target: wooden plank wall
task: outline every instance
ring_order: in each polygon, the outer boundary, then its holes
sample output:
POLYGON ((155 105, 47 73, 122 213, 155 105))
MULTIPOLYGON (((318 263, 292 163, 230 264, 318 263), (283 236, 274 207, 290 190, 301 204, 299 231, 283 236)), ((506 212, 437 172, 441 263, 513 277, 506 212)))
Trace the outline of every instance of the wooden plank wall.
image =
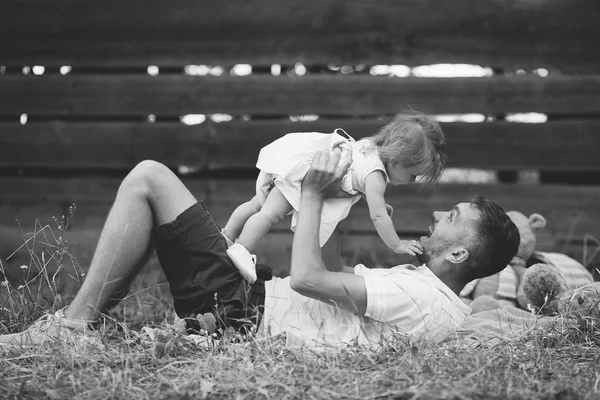
MULTIPOLYGON (((600 54, 595 50, 600 36, 600 8, 595 0, 581 0, 575 8, 569 0, 508 2, 503 0, 481 2, 432 0, 371 2, 352 0, 287 0, 274 3, 260 0, 218 2, 182 0, 175 4, 160 0, 61 1, 59 5, 38 0, 9 0, 0 14, 0 255, 5 258, 24 240, 14 219, 19 219, 25 232, 32 231, 35 219, 53 225, 52 216, 64 214, 72 202, 77 204, 76 217, 66 234, 83 266, 87 265, 104 218, 123 175, 142 159, 157 159, 177 171, 182 165, 195 172, 184 179, 195 195, 205 200, 218 223, 224 223, 233 208, 252 195, 255 157, 262 146, 289 131, 330 131, 341 126, 357 138, 372 134, 396 112, 411 107, 432 114, 483 114, 480 123, 444 122, 451 167, 548 174, 568 174, 559 183, 503 182, 496 184, 445 183, 426 193, 416 185, 390 190, 388 198, 396 209, 394 223, 403 237, 424 235, 432 210, 446 209, 476 193, 484 194, 508 209, 543 213, 549 226, 540 236, 540 249, 566 252, 581 261, 587 234, 600 239, 600 187, 596 178, 600 172, 600 54), (387 64, 414 66, 432 63, 469 63, 491 68, 494 76, 442 78, 370 76, 369 66, 387 64), (537 124, 507 122, 508 113, 546 113, 548 122, 537 124), (220 66, 221 76, 193 76, 183 73, 185 64, 220 66), (252 63, 253 74, 238 77, 229 73, 233 64, 252 63), (196 125, 181 124, 180 115, 206 114, 206 121, 196 125), (23 67, 45 66, 44 75, 23 74, 23 67), (290 116, 317 114, 315 121, 291 121, 290 116), (302 76, 293 72, 293 64, 303 63, 308 71, 302 76), (283 65, 280 77, 270 74, 271 64, 283 65), (231 119, 218 123, 209 116, 226 113, 231 119), (160 67, 157 77, 147 74, 149 64, 160 67), (66 76, 58 72, 65 64, 73 68, 66 76), (583 176, 591 176, 584 185, 572 185, 583 176), (546 68, 548 76, 532 73, 535 68, 546 68), (355 68, 339 70, 342 64, 355 68)), ((345 259, 388 265, 411 260, 390 254, 377 237, 362 203, 342 225, 345 259)), ((291 237, 285 221, 263 241, 257 253, 283 274, 288 267, 291 237)), ((29 256, 25 254, 9 263, 18 265, 29 256)))
POLYGON ((596 72, 600 64, 600 55, 595 51, 600 30, 598 22, 599 6, 596 0, 578 0, 576 4, 569 0, 526 0, 515 2, 503 0, 471 1, 415 0, 366 2, 358 0, 289 0, 274 2, 267 0, 232 0, 225 2, 201 0, 179 0, 176 5, 164 0, 113 0, 80 2, 76 0, 62 0, 59 4, 37 0, 4 0, 2 11, 0 64, 30 65, 44 61, 44 65, 121 66, 148 65, 179 66, 187 64, 225 65, 239 63, 258 65, 283 64, 392 64, 419 65, 445 62, 468 63, 507 68, 556 68, 567 70, 596 72))

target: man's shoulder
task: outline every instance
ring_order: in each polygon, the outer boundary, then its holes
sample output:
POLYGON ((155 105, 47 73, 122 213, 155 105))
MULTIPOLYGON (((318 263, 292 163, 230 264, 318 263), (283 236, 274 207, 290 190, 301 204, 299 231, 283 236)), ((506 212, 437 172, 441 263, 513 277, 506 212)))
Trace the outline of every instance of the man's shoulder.
POLYGON ((462 310, 462 302, 424 265, 419 267, 409 264, 405 264, 386 269, 373 269, 366 271, 364 276, 367 293, 367 310, 365 316, 379 321, 401 325, 404 329, 411 330, 427 321, 438 318, 440 312, 449 314, 453 316, 465 316, 468 310, 462 310))
MULTIPOLYGON (((403 264, 388 268, 367 268, 362 265, 355 267, 355 274, 363 276, 367 280, 375 280, 386 281, 394 286, 398 286, 399 290, 405 291, 408 288, 420 288, 416 290, 428 289, 433 287, 437 287, 437 281, 432 273, 425 267, 418 267, 411 264, 403 264)), ((371 288, 376 290, 379 285, 375 285, 371 288)))
POLYGON ((402 264, 391 267, 375 267, 369 268, 362 264, 358 264, 354 267, 356 275, 379 275, 402 274, 406 274, 423 273, 422 267, 417 267, 411 264, 402 264))
POLYGON ((355 273, 364 277, 366 281, 372 281, 371 285, 367 285, 367 289, 376 292, 383 290, 389 291, 391 287, 398 288, 394 291, 397 291, 413 296, 420 297, 422 293, 431 300, 438 298, 443 301, 448 300, 455 302, 458 298, 447 285, 442 282, 425 264, 418 266, 410 264, 403 264, 388 268, 367 268, 362 265, 354 271, 355 273), (377 285, 374 281, 378 281, 377 285))
POLYGON ((416 276, 428 276, 433 273, 424 265, 418 266, 411 264, 400 264, 392 267, 387 268, 389 274, 415 275, 416 276))

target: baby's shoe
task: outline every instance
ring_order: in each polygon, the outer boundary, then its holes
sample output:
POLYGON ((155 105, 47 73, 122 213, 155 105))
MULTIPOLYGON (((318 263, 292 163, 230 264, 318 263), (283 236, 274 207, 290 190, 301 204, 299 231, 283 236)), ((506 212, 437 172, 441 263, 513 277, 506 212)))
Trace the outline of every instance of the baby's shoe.
POLYGON ((256 265, 256 256, 249 253, 249 252, 241 243, 235 243, 227 249, 227 254, 230 258, 234 265, 239 271, 246 281, 252 284, 257 280, 256 265))

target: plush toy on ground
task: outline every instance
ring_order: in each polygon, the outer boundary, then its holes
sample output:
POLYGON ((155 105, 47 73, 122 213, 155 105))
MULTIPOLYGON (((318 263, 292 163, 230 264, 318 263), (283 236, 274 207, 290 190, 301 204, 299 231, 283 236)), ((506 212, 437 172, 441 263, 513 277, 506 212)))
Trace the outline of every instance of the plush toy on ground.
POLYGON ((545 264, 535 264, 526 270, 523 279, 523 283, 522 287, 524 295, 528 302, 527 306, 530 310, 546 315, 555 315, 553 314, 588 316, 596 318, 600 318, 600 282, 591 283, 574 289, 570 288, 565 278, 557 271, 545 264))
POLYGON ((535 232, 546 226, 546 219, 541 214, 533 214, 528 217, 519 212, 511 211, 507 213, 520 232, 520 245, 516 255, 504 270, 492 276, 471 282, 461 291, 461 296, 472 309, 474 313, 491 309, 512 306, 545 314, 580 312, 586 315, 600 314, 600 283, 594 283, 592 276, 582 264, 563 254, 534 251, 537 243, 535 232))

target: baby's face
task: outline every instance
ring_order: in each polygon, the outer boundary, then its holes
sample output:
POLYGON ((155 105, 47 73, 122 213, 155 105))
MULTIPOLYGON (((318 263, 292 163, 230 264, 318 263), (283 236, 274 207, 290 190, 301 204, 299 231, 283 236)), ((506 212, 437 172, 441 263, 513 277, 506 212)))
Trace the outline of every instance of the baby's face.
POLYGON ((414 182, 416 177, 407 169, 400 163, 395 164, 391 163, 386 163, 386 171, 391 184, 395 186, 406 184, 412 182, 414 182))

